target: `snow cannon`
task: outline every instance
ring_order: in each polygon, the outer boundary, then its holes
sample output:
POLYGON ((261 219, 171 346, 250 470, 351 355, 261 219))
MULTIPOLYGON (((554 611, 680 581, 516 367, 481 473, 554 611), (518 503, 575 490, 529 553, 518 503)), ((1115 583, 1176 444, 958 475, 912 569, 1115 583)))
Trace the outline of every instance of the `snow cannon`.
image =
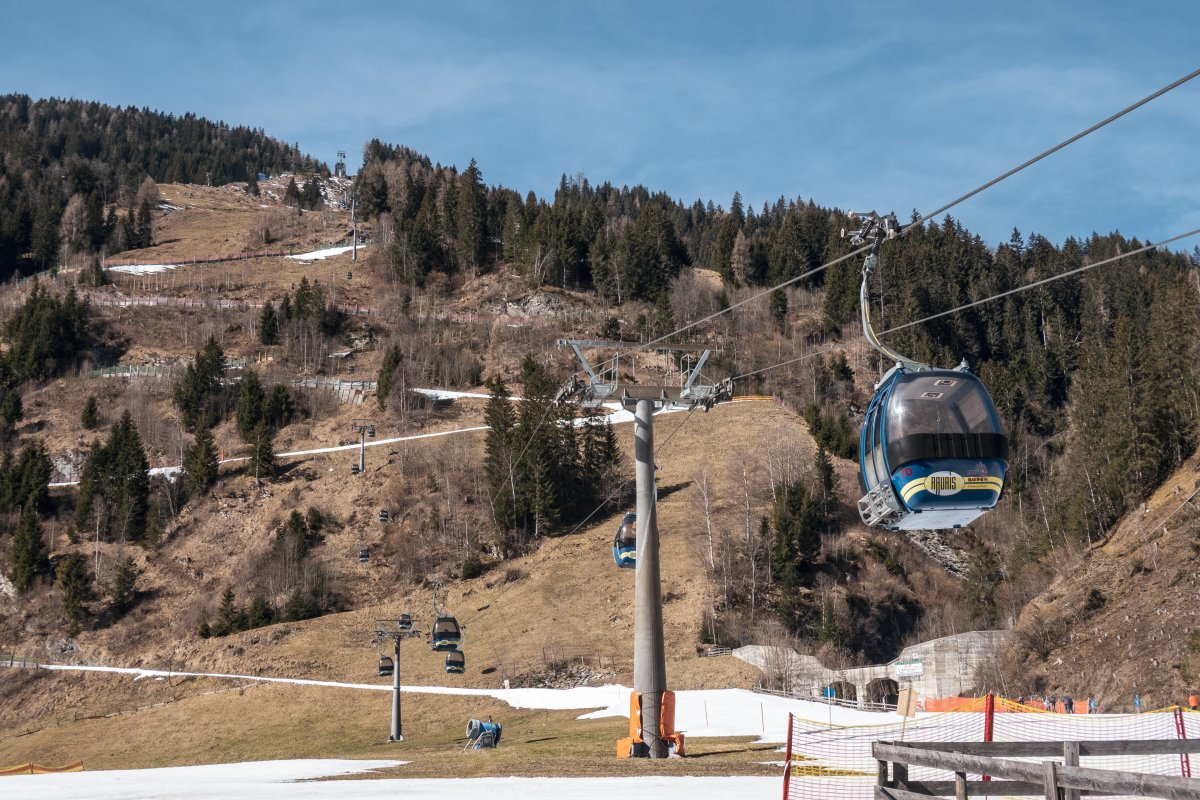
POLYGON ((466 734, 468 740, 467 747, 471 749, 493 748, 498 746, 502 732, 502 724, 490 720, 484 721, 473 719, 467 723, 466 734))

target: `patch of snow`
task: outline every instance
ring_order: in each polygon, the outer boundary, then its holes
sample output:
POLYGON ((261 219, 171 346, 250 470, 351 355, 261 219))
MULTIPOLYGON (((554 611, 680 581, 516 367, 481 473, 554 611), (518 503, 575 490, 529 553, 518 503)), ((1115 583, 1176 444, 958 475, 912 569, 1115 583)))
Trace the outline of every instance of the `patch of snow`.
POLYGON ((747 800, 777 797, 780 785, 779 777, 675 777, 648 775, 614 778, 508 777, 456 779, 410 779, 400 778, 340 780, 335 783, 321 782, 316 778, 353 774, 403 765, 403 760, 307 760, 254 762, 139 770, 105 771, 6 777, 3 786, 26 800, 58 800, 63 797, 90 800, 203 800, 219 798, 233 800, 323 800, 334 797, 350 800, 444 800, 448 797, 485 797, 489 800, 526 800, 543 796, 566 800, 660 800, 665 797, 686 797, 690 800, 725 800, 732 795, 747 800))
MULTIPOLYGON (((741 689, 676 691, 676 729, 695 737, 759 736, 762 742, 785 742, 789 715, 823 724, 842 726, 879 724, 896 720, 894 716, 763 694, 741 689)), ((605 686, 563 689, 527 688, 503 689, 482 689, 442 686, 401 686, 405 693, 489 697, 500 700, 515 708, 552 710, 595 709, 581 715, 580 719, 628 717, 631 688, 610 684, 605 686)), ((132 675, 135 679, 151 677, 199 677, 385 692, 393 690, 390 684, 329 681, 311 679, 95 666, 42 664, 41 669, 64 671, 101 672, 132 675)))
POLYGON ((109 267, 108 271, 134 275, 142 275, 163 272, 176 269, 180 266, 176 264, 138 264, 134 265, 128 265, 109 267))
MULTIPOLYGON (((349 252, 353 249, 353 245, 335 247, 287 256, 289 259, 308 261, 319 260, 340 255, 349 252)), ((358 249, 362 249, 366 245, 360 244, 358 249)))

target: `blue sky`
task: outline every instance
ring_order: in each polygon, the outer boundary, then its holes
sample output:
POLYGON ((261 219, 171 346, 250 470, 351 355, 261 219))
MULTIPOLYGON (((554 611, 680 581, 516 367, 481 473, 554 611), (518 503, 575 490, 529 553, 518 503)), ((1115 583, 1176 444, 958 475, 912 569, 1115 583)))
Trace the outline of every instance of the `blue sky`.
MULTIPOLYGON (((930 2, 922 3, 428 2, 15 2, 5 1, 0 92, 76 97, 197 115, 259 127, 331 163, 338 149, 349 151, 352 170, 369 138, 408 145, 443 163, 464 166, 474 156, 487 182, 549 194, 563 173, 584 172, 592 182, 640 183, 688 201, 698 198, 727 206, 735 190, 756 206, 784 195, 849 209, 928 211, 1200 65, 1200 4, 1193 2, 930 2)), ((951 212, 991 243, 1007 240, 1013 228, 1061 239, 1114 230, 1153 241, 1200 225, 1200 78, 951 212)))

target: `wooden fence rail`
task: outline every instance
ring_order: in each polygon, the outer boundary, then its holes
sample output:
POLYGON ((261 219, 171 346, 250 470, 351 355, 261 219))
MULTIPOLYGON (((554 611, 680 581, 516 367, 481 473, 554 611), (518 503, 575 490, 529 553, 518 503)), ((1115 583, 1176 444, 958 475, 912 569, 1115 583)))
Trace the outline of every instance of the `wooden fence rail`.
POLYGON ((874 798, 888 800, 912 800, 934 796, 952 796, 959 800, 974 796, 1039 796, 1051 800, 1075 800, 1083 796, 1129 795, 1172 800, 1200 800, 1200 779, 1078 766, 1080 757, 1200 753, 1200 740, 1166 740, 1007 742, 875 742, 871 750, 879 765, 874 798), (910 765, 954 772, 954 781, 917 781, 908 779, 910 765), (1015 761, 1011 758, 1059 758, 1038 763, 1015 761), (1001 780, 967 780, 970 773, 1001 780))

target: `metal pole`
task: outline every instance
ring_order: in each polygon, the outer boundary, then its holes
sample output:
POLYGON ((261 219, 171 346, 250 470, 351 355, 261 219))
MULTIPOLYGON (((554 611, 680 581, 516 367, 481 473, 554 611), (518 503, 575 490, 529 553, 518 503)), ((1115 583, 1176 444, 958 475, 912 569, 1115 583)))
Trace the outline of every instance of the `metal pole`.
POLYGON ((391 732, 389 741, 399 742, 403 740, 401 718, 400 667, 400 644, 401 640, 398 635, 395 639, 395 652, 393 676, 393 686, 391 732))
POLYGON ((351 201, 352 235, 352 262, 357 262, 357 242, 356 219, 356 198, 352 196, 351 201))
POLYGON ((666 687, 666 680, 656 506, 653 424, 654 401, 638 400, 635 413, 636 511, 638 528, 635 587, 634 689, 641 694, 641 717, 642 739, 648 746, 651 758, 667 758, 666 742, 659 736, 662 697, 666 687))
POLYGON ((360 432, 360 449, 359 468, 360 474, 365 474, 365 447, 366 429, 361 427, 360 432))

